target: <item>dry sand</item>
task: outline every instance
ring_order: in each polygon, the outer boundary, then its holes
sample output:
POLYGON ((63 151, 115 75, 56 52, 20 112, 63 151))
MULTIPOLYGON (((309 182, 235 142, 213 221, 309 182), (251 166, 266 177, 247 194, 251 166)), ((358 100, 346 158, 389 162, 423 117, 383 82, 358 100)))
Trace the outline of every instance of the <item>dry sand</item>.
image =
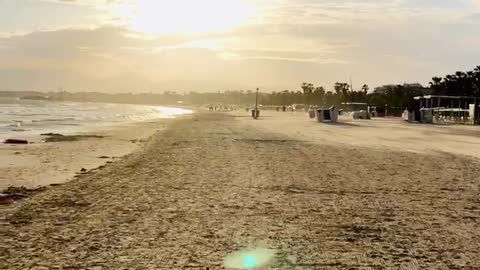
POLYGON ((409 123, 397 118, 375 118, 371 120, 354 120, 349 117, 340 116, 339 122, 335 124, 320 124, 313 119, 309 119, 305 113, 299 112, 284 112, 262 111, 262 117, 257 121, 250 121, 251 118, 242 113, 236 112, 231 113, 237 119, 254 128, 259 128, 265 131, 280 133, 294 138, 308 141, 315 144, 344 145, 352 147, 364 147, 380 150, 404 151, 416 153, 441 154, 446 153, 480 158, 480 126, 446 126, 409 123))
MULTIPOLYGON (((142 150, 118 160, 101 170, 93 171, 63 185, 53 187, 26 200, 2 207, 1 218, 0 269, 222 269, 224 255, 245 247, 262 246, 277 250, 277 259, 270 269, 480 269, 480 264, 480 165, 477 158, 435 151, 420 154, 408 134, 416 137, 416 127, 406 127, 404 142, 412 146, 401 148, 398 136, 391 144, 373 135, 389 133, 389 124, 376 121, 326 127, 299 116, 288 117, 272 114, 257 121, 225 114, 210 113, 196 115, 174 122, 164 131, 152 137, 142 150), (357 132, 364 138, 373 136, 370 143, 355 139, 357 132), (358 126, 379 125, 374 128, 358 126)), ((445 127, 443 136, 478 141, 475 136, 459 135, 445 127)))

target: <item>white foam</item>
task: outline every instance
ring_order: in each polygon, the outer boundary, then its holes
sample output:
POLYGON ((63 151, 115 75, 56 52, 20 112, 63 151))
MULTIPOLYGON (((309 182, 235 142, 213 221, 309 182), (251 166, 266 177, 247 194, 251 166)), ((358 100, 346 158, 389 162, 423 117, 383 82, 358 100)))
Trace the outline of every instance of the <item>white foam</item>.
POLYGON ((136 105, 124 104, 93 103, 58 102, 38 101, 21 100, 9 98, 0 98, 0 105, 2 109, 0 112, 0 139, 4 139, 10 136, 18 137, 20 133, 25 136, 36 135, 46 132, 67 133, 72 132, 87 131, 93 128, 104 127, 121 124, 127 124, 142 121, 147 121, 164 118, 172 118, 179 115, 192 114, 190 110, 157 106, 136 105), (14 133, 12 129, 18 129, 14 133))

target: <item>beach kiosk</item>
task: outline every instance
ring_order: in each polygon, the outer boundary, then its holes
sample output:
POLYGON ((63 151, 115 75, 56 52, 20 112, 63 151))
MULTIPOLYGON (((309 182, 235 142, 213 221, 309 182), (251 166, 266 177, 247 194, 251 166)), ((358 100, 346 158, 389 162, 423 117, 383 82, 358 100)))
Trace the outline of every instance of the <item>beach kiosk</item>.
POLYGON ((480 109, 478 97, 464 96, 432 95, 426 95, 424 96, 418 96, 413 98, 419 102, 420 122, 434 124, 456 124, 475 125, 480 122, 480 109))
POLYGON ((318 122, 325 123, 336 123, 338 120, 338 110, 333 106, 329 107, 331 108, 322 108, 316 109, 316 119, 318 122))
POLYGON ((317 106, 310 106, 308 112, 310 118, 312 119, 316 118, 316 112, 318 108, 317 106))
POLYGON ((371 119, 371 116, 372 108, 377 108, 371 106, 367 103, 359 102, 344 102, 341 104, 350 108, 353 108, 353 110, 350 114, 351 119, 371 119))

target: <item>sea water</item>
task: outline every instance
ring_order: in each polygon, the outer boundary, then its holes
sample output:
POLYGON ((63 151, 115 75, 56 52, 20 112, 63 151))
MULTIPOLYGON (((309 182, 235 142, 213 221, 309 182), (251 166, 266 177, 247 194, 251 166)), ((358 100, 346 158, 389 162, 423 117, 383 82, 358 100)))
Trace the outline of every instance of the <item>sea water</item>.
POLYGON ((26 138, 50 132, 65 134, 93 131, 103 127, 114 126, 144 121, 150 121, 163 118, 172 118, 176 116, 193 113, 192 111, 185 109, 169 107, 125 104, 97 103, 63 102, 58 102, 38 100, 29 100, 14 98, 4 98, 0 97, 0 140, 4 140, 8 138, 26 138))

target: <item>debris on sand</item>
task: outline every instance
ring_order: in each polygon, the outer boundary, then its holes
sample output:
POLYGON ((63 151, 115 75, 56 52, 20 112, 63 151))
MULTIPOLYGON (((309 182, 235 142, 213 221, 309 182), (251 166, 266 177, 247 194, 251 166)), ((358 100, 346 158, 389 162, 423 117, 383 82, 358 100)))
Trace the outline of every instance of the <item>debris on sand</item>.
POLYGON ((19 187, 15 187, 11 186, 1 192, 0 193, 0 204, 6 204, 13 203, 14 201, 23 199, 33 195, 46 189, 46 187, 40 187, 32 189, 24 187, 24 186, 19 187))
POLYGON ((22 193, 28 195, 32 195, 32 194, 40 192, 45 190, 47 188, 43 186, 35 188, 27 188, 23 186, 18 187, 12 186, 11 186, 1 192, 7 194, 22 193))
POLYGON ((40 135, 43 136, 57 136, 61 137, 65 135, 63 135, 58 133, 44 133, 40 135))
POLYGON ((63 184, 59 183, 53 183, 48 186, 54 187, 56 186, 60 186, 63 184))
POLYGON ((104 138, 104 136, 98 135, 67 135, 56 134, 52 135, 45 135, 48 136, 44 141, 47 142, 61 142, 76 141, 84 139, 88 139, 93 138, 99 139, 104 138))
POLYGON ((87 169, 85 168, 81 168, 80 172, 87 172, 87 169))
POLYGON ((19 139, 6 139, 4 142, 4 144, 28 144, 29 142, 27 140, 19 139))
POLYGON ((147 141, 143 139, 130 139, 132 140, 128 140, 132 143, 143 143, 147 141))
POLYGON ((10 204, 14 202, 13 198, 8 194, 0 193, 0 205, 3 204, 10 204))

